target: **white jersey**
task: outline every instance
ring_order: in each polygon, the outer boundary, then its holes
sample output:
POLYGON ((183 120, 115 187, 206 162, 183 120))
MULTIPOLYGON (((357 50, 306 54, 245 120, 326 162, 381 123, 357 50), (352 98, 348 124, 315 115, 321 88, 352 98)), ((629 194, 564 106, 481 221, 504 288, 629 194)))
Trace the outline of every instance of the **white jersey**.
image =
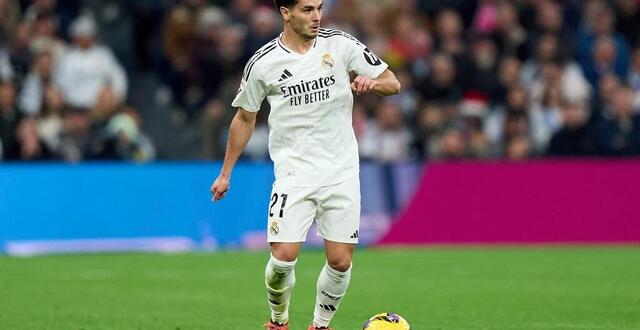
POLYGON ((289 49, 280 41, 280 36, 259 49, 246 65, 240 87, 232 105, 253 112, 257 112, 265 96, 271 107, 269 118, 269 153, 274 163, 276 180, 287 185, 301 187, 313 187, 337 184, 359 174, 359 160, 357 143, 352 126, 352 114, 353 98, 349 73, 354 70, 357 74, 372 78, 377 77, 389 67, 364 45, 351 36, 341 31, 326 29, 321 29, 310 50, 304 56, 289 49))

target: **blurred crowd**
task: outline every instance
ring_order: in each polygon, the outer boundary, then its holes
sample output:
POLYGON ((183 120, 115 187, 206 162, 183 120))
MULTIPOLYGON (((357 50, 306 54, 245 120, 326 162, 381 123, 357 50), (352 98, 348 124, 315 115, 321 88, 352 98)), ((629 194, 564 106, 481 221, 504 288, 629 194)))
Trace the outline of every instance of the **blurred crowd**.
POLYGON ((145 161, 154 158, 153 142, 140 131, 140 117, 135 109, 126 105, 128 85, 127 73, 111 49, 97 42, 98 24, 90 11, 82 11, 80 4, 65 5, 54 0, 40 0, 25 2, 0 0, 0 117, 0 159, 9 161, 20 160, 62 160, 73 162, 89 159, 112 160, 116 159, 145 161), (60 32, 63 26, 65 33, 60 32))
MULTIPOLYGON (((404 87, 399 95, 383 99, 374 95, 355 98, 353 121, 362 159, 386 162, 419 159, 476 159, 493 158, 526 159, 545 156, 613 156, 640 155, 640 0, 478 0, 325 0, 323 26, 343 30, 357 37, 390 65, 404 87)), ((156 159, 192 157, 188 154, 166 157, 158 140, 170 132, 144 125, 168 114, 153 110, 169 104, 177 110, 170 118, 177 129, 196 129, 198 138, 186 148, 197 148, 197 158, 216 159, 223 157, 228 125, 235 111, 230 107, 245 63, 258 48, 279 35, 283 26, 271 0, 136 0, 34 0, 30 1, 0 0, 0 160, 55 160, 76 161, 98 159, 145 161, 156 159), (135 93, 152 95, 154 102, 135 102, 146 97, 132 97, 132 86, 143 77, 155 76, 158 84, 135 93)), ((264 104, 253 136, 244 154, 248 159, 268 160, 268 104, 264 104)))

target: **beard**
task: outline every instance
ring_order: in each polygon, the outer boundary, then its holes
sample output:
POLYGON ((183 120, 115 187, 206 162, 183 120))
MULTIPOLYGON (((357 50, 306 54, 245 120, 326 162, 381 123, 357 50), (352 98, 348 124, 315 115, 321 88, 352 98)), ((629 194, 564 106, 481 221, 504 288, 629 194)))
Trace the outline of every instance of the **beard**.
POLYGON ((315 31, 312 30, 310 26, 301 25, 295 24, 293 24, 293 29, 296 33, 297 34, 305 39, 310 40, 315 39, 319 33, 319 29, 315 31))

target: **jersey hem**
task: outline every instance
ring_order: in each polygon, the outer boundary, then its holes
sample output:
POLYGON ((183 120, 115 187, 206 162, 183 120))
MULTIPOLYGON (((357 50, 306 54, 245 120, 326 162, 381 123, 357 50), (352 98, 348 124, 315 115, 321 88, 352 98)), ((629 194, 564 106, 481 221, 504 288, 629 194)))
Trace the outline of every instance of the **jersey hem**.
POLYGON ((334 176, 318 179, 318 176, 310 177, 294 176, 276 177, 275 182, 276 183, 292 187, 299 187, 303 188, 314 187, 323 187, 335 185, 342 183, 351 179, 359 175, 359 169, 345 176, 333 177, 334 176))

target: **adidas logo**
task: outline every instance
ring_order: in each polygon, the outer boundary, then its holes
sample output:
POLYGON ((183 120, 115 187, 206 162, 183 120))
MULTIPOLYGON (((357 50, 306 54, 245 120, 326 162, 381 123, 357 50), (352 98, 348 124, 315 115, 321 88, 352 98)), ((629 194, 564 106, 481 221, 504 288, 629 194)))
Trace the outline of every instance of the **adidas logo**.
POLYGON ((351 236, 349 237, 353 239, 354 238, 358 238, 359 236, 359 232, 357 229, 354 234, 351 236))
POLYGON ((278 81, 281 82, 282 82, 292 77, 293 76, 286 68, 278 81))
POLYGON ((332 305, 327 305, 319 304, 319 306, 327 311, 334 312, 332 311, 336 311, 336 308, 332 305))

